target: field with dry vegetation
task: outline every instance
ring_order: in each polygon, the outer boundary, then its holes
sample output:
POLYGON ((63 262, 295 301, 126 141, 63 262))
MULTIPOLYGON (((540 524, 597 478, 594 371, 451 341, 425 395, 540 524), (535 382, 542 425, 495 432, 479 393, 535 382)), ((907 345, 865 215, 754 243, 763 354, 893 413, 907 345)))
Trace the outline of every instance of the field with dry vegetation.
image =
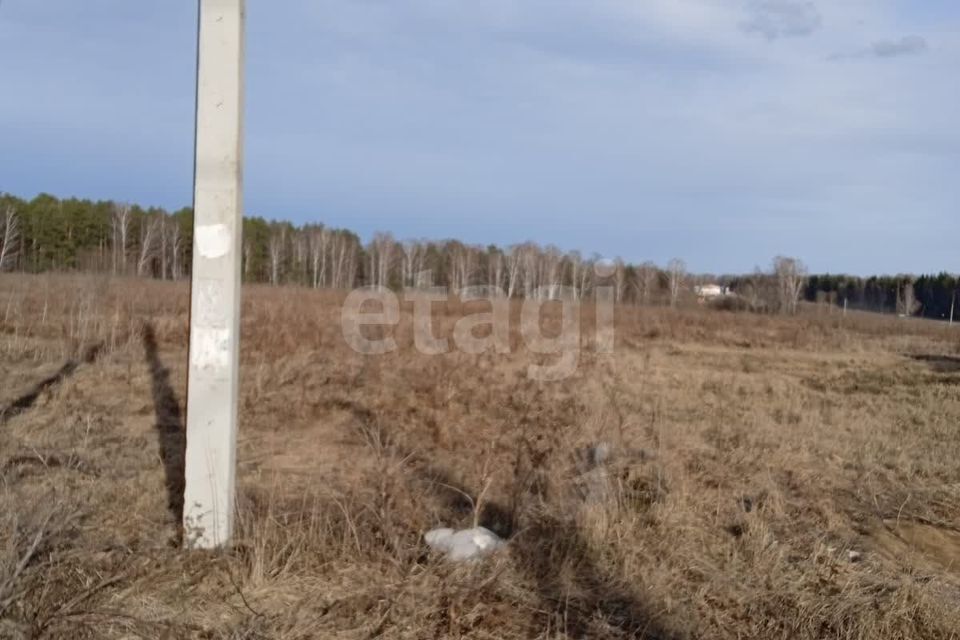
MULTIPOLYGON (((247 287, 243 307, 237 541, 226 553, 186 552, 180 546, 188 285, 72 276, 0 275, 0 638, 886 638, 956 638, 960 630, 960 330, 938 323, 807 308, 798 317, 784 318, 704 309, 617 308, 615 353, 595 353, 586 308, 584 348, 576 375, 554 384, 530 381, 525 368, 536 359, 513 334, 511 354, 426 356, 413 349, 409 309, 396 333, 401 349, 385 356, 358 355, 345 344, 339 323, 342 294, 291 288, 247 287), (471 526, 476 521, 507 539, 507 547, 481 562, 454 565, 427 552, 422 535, 430 528, 471 526)), ((436 309, 437 334, 449 333, 464 309, 455 301, 436 309)))

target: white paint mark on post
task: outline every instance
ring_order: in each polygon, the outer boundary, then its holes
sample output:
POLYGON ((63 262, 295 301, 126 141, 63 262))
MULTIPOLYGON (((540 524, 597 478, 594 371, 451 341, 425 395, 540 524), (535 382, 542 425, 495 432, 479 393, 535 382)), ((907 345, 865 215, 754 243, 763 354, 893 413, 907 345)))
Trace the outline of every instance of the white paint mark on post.
POLYGON ((187 401, 187 442, 185 466, 184 528, 186 546, 209 549, 228 545, 233 531, 237 420, 240 290, 240 254, 242 223, 243 80, 245 0, 200 0, 199 24, 195 188, 195 227, 192 275, 189 373, 187 401))
POLYGON ((214 224, 212 225, 198 226, 195 231, 196 239, 196 245, 199 255, 204 258, 213 259, 222 257, 228 254, 231 248, 231 231, 225 224, 214 224))
POLYGON ((191 336, 190 355, 191 367, 213 373, 222 371, 230 365, 230 342, 231 334, 229 329, 225 328, 203 327, 196 327, 191 336))

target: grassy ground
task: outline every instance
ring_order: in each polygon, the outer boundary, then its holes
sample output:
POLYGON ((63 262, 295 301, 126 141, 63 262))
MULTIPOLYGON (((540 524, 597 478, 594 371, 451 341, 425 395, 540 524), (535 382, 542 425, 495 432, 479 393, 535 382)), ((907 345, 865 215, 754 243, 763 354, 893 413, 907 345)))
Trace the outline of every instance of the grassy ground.
MULTIPOLYGON (((359 356, 345 345, 339 326, 339 294, 264 288, 245 289, 242 352, 238 539, 229 553, 184 552, 179 545, 188 297, 186 285, 76 277, 6 276, 0 282, 0 638, 955 638, 960 630, 960 332, 932 323, 810 309, 789 320, 698 309, 618 309, 615 354, 583 353, 576 376, 556 384, 531 382, 524 373, 532 359, 515 335, 512 355, 420 355, 412 348, 409 313, 396 333, 402 349, 386 356, 359 356), (509 538, 507 549, 482 563, 453 566, 427 553, 421 535, 434 526, 465 526, 477 521, 509 538), (585 448, 604 442, 615 455, 591 470, 585 448)), ((455 302, 438 311, 439 333, 448 333, 463 309, 455 302)))

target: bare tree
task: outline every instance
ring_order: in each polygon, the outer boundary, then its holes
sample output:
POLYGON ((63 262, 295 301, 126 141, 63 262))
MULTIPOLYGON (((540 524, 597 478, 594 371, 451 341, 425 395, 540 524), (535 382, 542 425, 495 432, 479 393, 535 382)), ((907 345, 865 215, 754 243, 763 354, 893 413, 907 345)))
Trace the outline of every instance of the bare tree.
POLYGON ((623 301, 626 283, 626 267, 622 259, 618 257, 614 262, 614 274, 615 302, 620 305, 623 301))
POLYGON ((638 301, 644 305, 649 304, 651 296, 656 285, 658 270, 656 266, 648 261, 636 268, 633 284, 636 290, 638 301))
POLYGON ((271 230, 268 246, 270 262, 270 281, 273 286, 277 286, 280 282, 282 266, 285 254, 287 237, 287 229, 285 225, 275 225, 271 230))
POLYGON ((331 247, 333 258, 332 287, 342 289, 348 289, 354 286, 357 275, 357 244, 351 235, 341 231, 334 234, 332 238, 331 247))
POLYGON ((157 217, 145 220, 141 232, 140 253, 137 265, 137 276, 144 276, 147 270, 156 254, 158 237, 160 234, 160 226, 162 218, 157 217))
POLYGON ((504 257, 502 252, 496 248, 491 248, 487 253, 487 285, 491 286, 498 292, 502 292, 501 285, 502 287, 504 268, 504 257))
POLYGON ((433 273, 428 262, 429 254, 433 249, 433 245, 426 241, 420 241, 421 246, 417 254, 413 265, 414 279, 413 285, 417 288, 425 288, 433 286, 434 282, 434 278, 433 273))
POLYGON ((344 288, 342 275, 346 260, 346 245, 342 233, 337 233, 332 240, 332 250, 334 257, 332 265, 332 284, 334 288, 344 288))
POLYGON ((507 283, 507 297, 512 298, 518 290, 521 273, 521 266, 523 259, 523 248, 519 245, 513 245, 508 252, 507 283))
POLYGON ((179 221, 174 219, 169 227, 169 242, 171 254, 171 279, 176 280, 182 276, 181 271, 180 256, 182 249, 182 234, 179 221))
POLYGON ((777 283, 778 303, 780 312, 786 314, 793 314, 797 311, 801 294, 806 283, 807 273, 805 265, 798 259, 789 257, 777 256, 773 261, 773 271, 777 283))
POLYGON ((562 265, 563 255, 557 247, 550 246, 540 253, 540 275, 539 280, 542 285, 548 288, 548 299, 555 299, 559 297, 559 292, 562 285, 561 276, 562 278, 562 265))
POLYGON ((169 255, 169 239, 167 229, 168 225, 166 215, 159 217, 160 226, 159 230, 160 242, 160 260, 161 264, 160 275, 160 279, 167 279, 169 263, 168 259, 169 255))
POLYGON ((756 312, 772 312, 778 308, 779 302, 778 284, 775 277, 763 272, 758 266, 751 275, 742 277, 736 286, 736 294, 745 301, 750 309, 756 312))
POLYGON ((415 287, 419 286, 418 275, 423 271, 426 254, 426 247, 424 242, 413 240, 407 240, 401 245, 402 257, 401 278, 403 287, 415 287))
POLYGON ((449 279, 449 285, 453 291, 458 291, 470 285, 471 279, 474 273, 477 254, 477 249, 455 241, 448 244, 450 260, 449 279))
POLYGON ((357 263, 359 250, 359 246, 356 242, 350 241, 345 238, 344 240, 345 254, 344 268, 342 274, 343 283, 342 288, 347 289, 352 288, 355 284, 357 277, 357 263))
POLYGON ((2 237, 0 237, 0 272, 13 268, 18 255, 17 245, 19 240, 19 220, 16 212, 11 206, 4 211, 2 219, 0 219, 0 232, 2 232, 2 237))
POLYGON ((534 297, 535 292, 540 292, 538 276, 539 251, 537 247, 531 243, 527 243, 522 247, 521 276, 524 287, 524 299, 530 299, 534 297))
POLYGON ((243 264, 243 278, 245 281, 249 281, 252 270, 253 262, 254 243, 250 237, 244 237, 243 242, 243 256, 242 260, 243 264))
POLYGON ((308 280, 308 270, 310 262, 309 258, 310 254, 309 240, 306 229, 297 230, 295 227, 292 232, 293 264, 293 269, 296 274, 296 282, 302 284, 308 280))
POLYGON ((326 287, 327 261, 327 254, 330 241, 330 233, 328 229, 322 226, 312 230, 309 237, 309 250, 312 269, 312 287, 317 288, 326 287))
POLYGON ((915 314, 920 306, 916 298, 915 286, 911 278, 905 278, 898 289, 897 296, 897 311, 900 316, 911 316, 915 314))
POLYGON ((111 221, 112 227, 113 269, 113 273, 117 274, 118 270, 122 273, 126 273, 127 259, 127 247, 131 214, 131 208, 128 204, 122 203, 114 204, 111 221))
POLYGON ((678 304, 684 285, 686 278, 686 265, 684 261, 680 259, 671 259, 667 266, 670 300, 670 305, 674 307, 678 304))
POLYGON ((584 265, 582 257, 580 253, 576 251, 572 251, 567 254, 566 258, 566 262, 570 267, 570 280, 573 293, 574 299, 579 300, 582 296, 582 290, 580 286, 580 276, 582 271, 584 271, 584 265))
POLYGON ((578 287, 578 295, 580 299, 585 299, 590 291, 592 291, 591 286, 593 282, 593 278, 596 274, 596 258, 584 261, 579 271, 579 283, 574 285, 578 287))
POLYGON ((397 244, 393 237, 388 233, 378 233, 374 235, 369 251, 371 260, 371 272, 372 284, 385 287, 389 286, 390 276, 394 262, 394 250, 397 244))

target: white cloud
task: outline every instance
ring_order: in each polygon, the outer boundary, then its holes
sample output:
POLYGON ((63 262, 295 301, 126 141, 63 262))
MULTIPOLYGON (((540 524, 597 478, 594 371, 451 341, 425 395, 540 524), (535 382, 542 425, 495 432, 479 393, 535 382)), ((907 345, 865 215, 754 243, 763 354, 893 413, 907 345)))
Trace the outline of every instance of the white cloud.
POLYGON ((921 54, 928 50, 928 42, 923 36, 911 35, 895 40, 877 40, 868 47, 849 53, 838 53, 831 55, 828 59, 832 61, 838 61, 872 57, 879 58, 890 58, 921 54))
MULTIPOLYGON (((907 0, 846 0, 842 2, 694 0, 489 1, 443 0, 249 0, 248 186, 250 209, 279 217, 314 212, 333 224, 411 234, 462 236, 468 240, 514 241, 531 237, 563 246, 639 259, 700 255, 720 269, 746 267, 773 254, 776 238, 827 229, 852 230, 871 248, 883 242, 873 231, 905 214, 939 216, 941 229, 959 231, 955 210, 960 184, 951 180, 960 148, 951 107, 960 97, 950 79, 960 59, 951 28, 907 19, 907 0), (875 58, 925 50, 926 39, 880 39, 890 34, 923 33, 938 45, 909 64, 876 64, 875 58), (657 243, 642 232, 656 225, 677 229, 676 238, 657 243), (864 55, 845 64, 828 64, 826 53, 858 49, 864 55), (729 229, 726 243, 710 243, 710 234, 729 229), (690 232, 699 229, 707 240, 691 247, 690 232)), ((28 27, 0 25, 0 59, 16 60, 5 80, 13 92, 41 98, 0 105, 0 134, 11 135, 32 121, 45 132, 64 128, 91 148, 105 148, 142 130, 158 130, 149 158, 178 141, 188 153, 192 132, 192 15, 184 5, 181 41, 167 46, 177 29, 163 25, 148 42, 112 20, 108 5, 135 15, 151 13, 120 0, 96 0, 104 9, 82 24, 58 23, 58 37, 38 37, 39 26, 55 22, 52 8, 28 27), (184 105, 179 111, 165 110, 158 96, 171 96, 184 105), (102 29, 90 50, 78 48, 93 28, 102 29)), ((36 141, 26 137, 0 159, 0 174, 14 177, 20 158, 37 154, 36 141)), ((820 241, 804 242, 799 252, 813 265, 833 257, 820 241)), ((89 171, 109 175, 100 156, 91 153, 89 171)), ((59 177, 47 172, 36 179, 56 191, 59 177)), ((45 157, 56 157, 55 141, 43 149, 45 157)), ((129 174, 115 171, 112 180, 122 185, 129 174)), ((57 6, 72 7, 70 0, 47 0, 57 6)))
POLYGON ((897 41, 887 40, 882 40, 875 42, 871 45, 871 50, 873 54, 879 57, 891 57, 921 53, 927 50, 928 46, 926 39, 920 36, 912 35, 904 37, 897 41))
POLYGON ((782 37, 795 37, 811 35, 822 26, 822 17, 814 2, 798 0, 754 0, 747 5, 748 18, 741 23, 741 28, 747 33, 760 33, 768 39, 772 40, 782 37))

